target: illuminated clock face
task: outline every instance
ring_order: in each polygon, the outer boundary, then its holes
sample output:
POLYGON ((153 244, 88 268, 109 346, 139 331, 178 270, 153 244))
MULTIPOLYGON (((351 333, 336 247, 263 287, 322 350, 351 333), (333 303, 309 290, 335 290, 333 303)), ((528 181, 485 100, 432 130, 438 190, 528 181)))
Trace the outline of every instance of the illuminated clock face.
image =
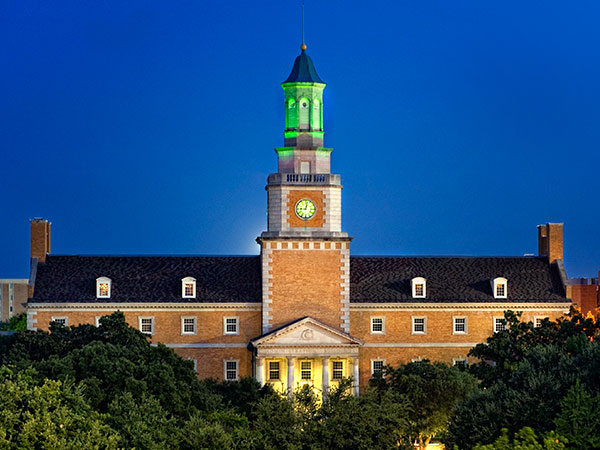
POLYGON ((296 204, 295 209, 297 215, 302 219, 307 220, 312 218, 316 212, 316 208, 315 203, 308 199, 302 199, 296 204))

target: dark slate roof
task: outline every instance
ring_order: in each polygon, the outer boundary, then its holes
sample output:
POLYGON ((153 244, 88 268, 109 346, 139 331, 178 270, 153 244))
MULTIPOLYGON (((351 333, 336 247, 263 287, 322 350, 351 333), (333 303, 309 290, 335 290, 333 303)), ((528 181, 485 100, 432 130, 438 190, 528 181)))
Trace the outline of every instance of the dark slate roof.
POLYGON ((352 257, 350 264, 350 288, 351 302, 416 302, 412 299, 411 278, 423 276, 426 280, 426 299, 418 299, 418 302, 525 302, 530 301, 553 302, 567 302, 557 264, 549 264, 547 257, 352 257), (508 299, 496 300, 493 296, 491 278, 502 277, 507 279, 508 299))
POLYGON ((291 72, 288 78, 283 83, 304 82, 325 83, 320 78, 317 73, 311 58, 303 50, 300 55, 296 58, 291 72))
POLYGON ((111 302, 167 302, 171 301, 184 302, 261 302, 261 264, 258 256, 233 256, 223 257, 201 256, 63 256, 49 255, 44 263, 38 264, 33 301, 46 302, 85 302, 96 301, 96 278, 105 276, 111 279, 111 302), (196 278, 197 299, 181 299, 181 280, 188 276, 196 278))
MULTIPOLYGON (((84 302, 107 301, 96 299, 96 278, 106 276, 112 280, 110 302, 261 302, 261 265, 259 256, 67 256, 49 255, 44 263, 38 264, 33 302, 84 302), (197 299, 181 299, 181 279, 188 276, 196 277, 197 299)), ((427 281, 427 297, 417 302, 525 302, 529 301, 566 302, 558 267, 543 257, 351 257, 350 286, 351 302, 415 302, 411 295, 411 278, 424 277, 427 281), (490 279, 503 276, 508 279, 508 300, 494 300, 490 279)))

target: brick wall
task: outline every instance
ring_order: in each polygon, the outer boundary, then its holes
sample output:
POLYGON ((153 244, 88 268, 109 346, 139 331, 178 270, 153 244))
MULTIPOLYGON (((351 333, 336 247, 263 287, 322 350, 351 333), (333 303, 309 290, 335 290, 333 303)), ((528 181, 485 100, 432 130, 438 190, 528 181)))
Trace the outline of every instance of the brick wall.
POLYGON ((326 324, 343 330, 345 326, 343 317, 348 310, 346 278, 348 253, 346 242, 328 242, 288 241, 278 242, 269 241, 262 244, 268 248, 263 250, 263 270, 267 272, 268 287, 263 290, 263 306, 269 317, 266 321, 263 316, 263 326, 268 325, 272 329, 308 315, 326 324))

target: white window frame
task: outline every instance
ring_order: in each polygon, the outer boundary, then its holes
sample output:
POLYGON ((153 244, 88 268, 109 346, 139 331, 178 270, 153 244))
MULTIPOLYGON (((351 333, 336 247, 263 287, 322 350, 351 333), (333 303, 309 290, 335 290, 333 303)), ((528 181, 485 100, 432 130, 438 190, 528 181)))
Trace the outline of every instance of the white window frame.
POLYGON ((468 334, 468 318, 465 316, 454 316, 453 319, 453 334, 456 335, 464 335, 468 334), (464 319, 464 331, 460 331, 456 329, 457 321, 457 319, 464 319))
POLYGON ((193 362, 193 368, 196 373, 197 373, 198 369, 197 371, 197 359, 194 359, 190 357, 188 357, 187 360, 189 360, 193 362))
POLYGON ((154 316, 138 316, 138 327, 139 331, 146 335, 153 336, 155 331, 155 320, 154 316), (151 321, 151 332, 144 332, 142 329, 142 323, 143 319, 150 319, 151 321))
POLYGON ((493 320, 493 332, 495 333, 508 329, 507 325, 509 324, 505 323, 504 322, 503 327, 504 327, 503 330, 500 330, 497 325, 498 325, 497 321, 500 320, 504 320, 506 323, 506 321, 505 317, 494 317, 493 320))
POLYGON ((456 357, 452 359, 453 363, 453 366, 457 366, 457 363, 463 363, 466 368, 468 365, 468 358, 466 357, 456 357))
POLYGON ((370 319, 370 334, 385 334, 385 316, 371 316, 370 319), (374 321, 377 320, 381 320, 381 325, 382 329, 378 331, 374 330, 374 321))
POLYGON ((492 280, 492 287, 494 298, 499 299, 506 299, 508 298, 508 294, 507 279, 503 277, 497 277, 492 280), (503 295, 498 295, 498 289, 499 285, 503 287, 503 295))
POLYGON ((96 297, 99 298, 109 298, 111 297, 112 285, 112 281, 110 278, 106 277, 100 277, 96 279, 96 297), (101 295, 100 289, 100 285, 105 283, 109 284, 108 285, 108 294, 106 295, 101 295))
POLYGON ((346 361, 342 359, 333 359, 335 360, 331 360, 331 380, 334 381, 341 381, 344 377, 346 372, 345 367, 346 369, 346 361), (334 365, 337 363, 341 363, 341 372, 341 376, 338 378, 335 377, 335 370, 339 371, 340 369, 334 369, 334 365))
POLYGON ((426 298, 427 293, 426 292, 426 279, 422 277, 414 277, 411 281, 412 293, 412 297, 415 298, 426 298), (423 288, 422 295, 417 295, 416 288, 418 284, 422 284, 423 288))
POLYGON ((420 356, 415 357, 417 358, 411 358, 411 363, 415 363, 420 362, 422 361, 422 357, 420 356))
POLYGON ((223 334, 226 335, 239 335, 240 324, 239 323, 239 316, 224 316, 223 319, 223 334), (227 330, 227 320, 231 320, 229 319, 235 319, 236 327, 236 328, 235 332, 231 332, 227 330))
POLYGON ((371 377, 373 377, 378 372, 382 372, 384 369, 386 364, 386 360, 382 358, 374 358, 376 359, 371 359, 371 365, 370 363, 371 369, 371 377), (375 366, 375 363, 379 363, 380 361, 381 365, 381 369, 380 370, 376 370, 374 366, 375 366))
POLYGON ((426 335, 427 333, 427 317, 425 316, 412 316, 411 319, 411 325, 412 323, 411 329, 412 335, 426 335), (423 331, 416 331, 415 328, 415 319, 423 319, 423 331))
POLYGON ((192 277, 186 277, 181 280, 181 290, 182 298, 196 298, 196 279, 192 277), (192 295, 186 295, 186 284, 192 284, 192 295))
POLYGON ((95 316, 95 326, 98 327, 102 324, 100 324, 100 319, 104 316, 95 316))
POLYGON ((196 335, 197 333, 197 316, 181 316, 181 335, 196 335), (193 320, 193 331, 185 331, 185 321, 190 319, 193 320))
POLYGON ((541 325, 544 319, 548 319, 550 317, 546 316, 534 316, 533 321, 534 327, 537 328, 541 327, 541 325), (539 320, 539 324, 538 326, 538 322, 539 320))
POLYGON ((281 381, 282 367, 281 361, 279 360, 268 360, 266 363, 266 371, 267 381, 272 382, 276 382, 281 381), (278 366, 277 371, 280 377, 276 378, 272 378, 271 375, 271 364, 277 364, 278 366))
POLYGON ((51 322, 55 322, 59 323, 59 322, 64 320, 63 326, 68 326, 68 316, 52 316, 51 321, 51 322))
POLYGON ((239 360, 229 359, 225 359, 224 361, 223 359, 224 375, 224 380, 227 381, 238 381, 239 379, 239 360), (235 378, 228 378, 228 371, 232 371, 235 370, 235 378), (235 363, 235 369, 228 369, 227 365, 229 364, 227 363, 235 363))
POLYGON ((299 361, 299 372, 300 370, 299 376, 300 382, 307 382, 312 381, 315 374, 314 371, 314 366, 313 361, 308 359, 304 359, 299 361), (307 371, 309 370, 310 372, 310 378, 303 378, 302 373, 303 371, 307 371), (310 364, 310 368, 308 369, 303 369, 302 365, 306 363, 310 364))

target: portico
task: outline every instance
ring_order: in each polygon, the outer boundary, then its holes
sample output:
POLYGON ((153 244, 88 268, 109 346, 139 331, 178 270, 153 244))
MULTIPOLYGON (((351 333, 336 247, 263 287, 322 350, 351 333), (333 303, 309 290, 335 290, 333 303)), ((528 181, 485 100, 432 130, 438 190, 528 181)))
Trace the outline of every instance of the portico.
POLYGON ((360 340, 309 317, 305 317, 250 341, 254 351, 254 372, 256 380, 262 384, 269 383, 279 392, 290 395, 298 388, 307 385, 326 395, 329 389, 344 378, 353 377, 353 392, 358 395, 359 366, 358 362, 359 347, 364 343, 360 340))

